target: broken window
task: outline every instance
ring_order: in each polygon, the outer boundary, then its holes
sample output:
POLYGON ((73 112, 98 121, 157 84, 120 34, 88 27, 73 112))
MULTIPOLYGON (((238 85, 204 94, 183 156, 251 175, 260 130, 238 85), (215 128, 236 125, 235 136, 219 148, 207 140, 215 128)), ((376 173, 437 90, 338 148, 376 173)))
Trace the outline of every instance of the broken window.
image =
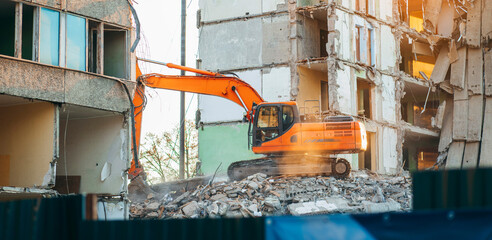
POLYGON ((67 68, 69 68, 84 71, 86 70, 86 21, 84 18, 68 14, 67 13, 66 26, 66 54, 67 68))
POLYGON ((359 116, 371 119, 372 118, 371 113, 371 105, 372 101, 371 96, 371 89, 372 87, 370 83, 362 79, 358 79, 357 82, 357 102, 358 116, 359 116))
POLYGON ((127 75, 126 70, 126 66, 127 46, 126 42, 127 34, 126 30, 119 28, 106 25, 104 27, 104 74, 120 78, 126 78, 127 75))
POLYGON ((2 34, 0 40, 0 54, 10 56, 14 56, 15 48, 15 26, 16 28, 15 19, 15 2, 6 1, 2 1, 0 4, 0 20, 2 24, 2 34))
POLYGON ((60 27, 60 13, 56 11, 48 9, 42 8, 40 10, 40 26, 39 33, 40 37, 39 48, 39 58, 41 63, 44 63, 57 66, 59 65, 59 49, 60 27))

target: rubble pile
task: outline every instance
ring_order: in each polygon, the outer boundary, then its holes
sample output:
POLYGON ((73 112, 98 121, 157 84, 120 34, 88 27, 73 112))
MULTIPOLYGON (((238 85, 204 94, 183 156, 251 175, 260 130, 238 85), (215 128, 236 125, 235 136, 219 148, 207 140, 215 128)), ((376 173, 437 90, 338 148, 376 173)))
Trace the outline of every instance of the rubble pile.
POLYGON ((367 171, 353 171, 350 177, 343 179, 338 179, 331 177, 279 177, 267 178, 265 174, 258 173, 240 181, 228 182, 219 182, 207 185, 198 186, 194 190, 176 194, 174 199, 169 193, 162 197, 157 197, 157 194, 148 194, 147 199, 140 202, 133 202, 130 209, 130 214, 133 219, 144 218, 192 218, 215 217, 251 217, 273 215, 308 215, 328 213, 354 213, 396 211, 408 211, 411 207, 411 180, 407 171, 399 176, 383 176, 367 171))

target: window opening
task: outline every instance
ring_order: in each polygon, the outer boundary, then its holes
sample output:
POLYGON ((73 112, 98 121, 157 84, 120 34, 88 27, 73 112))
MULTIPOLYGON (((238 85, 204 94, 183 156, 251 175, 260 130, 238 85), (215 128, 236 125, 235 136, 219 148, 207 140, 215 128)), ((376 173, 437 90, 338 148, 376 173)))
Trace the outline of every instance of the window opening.
POLYGON ((293 110, 291 106, 283 106, 282 109, 282 127, 283 132, 284 132, 290 128, 293 125, 294 121, 294 114, 293 110))
POLYGON ((60 13, 56 11, 48 9, 41 8, 40 15, 40 37, 39 50, 40 62, 57 66, 59 65, 59 47, 60 25, 60 13))
POLYGON ((0 4, 0 20, 2 24, 2 33, 0 39, 0 54, 10 56, 14 56, 15 48, 15 26, 16 28, 15 19, 15 7, 16 3, 8 1, 2 1, 0 4))
POLYGON ((258 115, 257 128, 259 128, 257 131, 257 139, 261 140, 262 142, 271 140, 277 137, 279 134, 278 125, 279 127, 279 117, 278 119, 279 112, 279 108, 275 106, 264 106, 266 107, 261 107, 258 115))
POLYGON ((104 74, 120 78, 126 78, 127 74, 126 73, 126 30, 105 25, 104 34, 104 74))
POLYGON ((358 109, 358 115, 364 117, 371 119, 371 84, 361 79, 357 79, 357 89, 358 109))
POLYGON ((28 60, 32 60, 32 61, 36 60, 32 57, 34 56, 33 52, 34 40, 33 42, 34 26, 34 12, 35 8, 34 7, 29 5, 23 4, 22 23, 22 58, 28 60))
POLYGON ((87 70, 86 69, 86 21, 84 18, 68 14, 66 22, 67 22, 66 30, 67 38, 66 44, 67 62, 67 68, 75 69, 83 71, 87 70))

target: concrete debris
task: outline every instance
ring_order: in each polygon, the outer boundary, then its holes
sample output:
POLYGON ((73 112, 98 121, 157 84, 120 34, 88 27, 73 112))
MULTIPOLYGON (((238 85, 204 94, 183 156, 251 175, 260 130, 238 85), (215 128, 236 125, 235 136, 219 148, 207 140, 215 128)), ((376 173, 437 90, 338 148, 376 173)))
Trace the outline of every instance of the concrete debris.
POLYGON ((274 215, 310 215, 332 213, 356 213, 394 211, 409 211, 411 207, 411 181, 408 171, 399 176, 378 175, 366 170, 364 171, 353 171, 350 177, 345 179, 338 179, 331 177, 276 177, 268 178, 263 174, 252 175, 242 181, 226 182, 217 182, 210 185, 197 186, 195 189, 184 192, 176 193, 174 197, 154 195, 149 195, 146 200, 139 202, 132 202, 130 210, 131 218, 136 219, 200 218, 209 217, 215 218, 222 217, 254 217, 274 215))

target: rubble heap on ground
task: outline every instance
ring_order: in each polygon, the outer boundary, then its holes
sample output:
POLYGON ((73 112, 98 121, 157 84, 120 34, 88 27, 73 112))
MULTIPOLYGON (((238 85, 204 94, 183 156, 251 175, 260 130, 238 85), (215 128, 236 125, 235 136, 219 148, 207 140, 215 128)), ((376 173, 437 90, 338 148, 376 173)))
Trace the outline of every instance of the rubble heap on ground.
POLYGON ((273 215, 309 215, 329 213, 355 213, 395 211, 409 211, 411 207, 411 181, 408 171, 399 176, 383 176, 367 171, 354 171, 347 179, 338 179, 331 177, 280 177, 268 178, 263 174, 255 174, 241 181, 227 182, 219 182, 208 185, 200 186, 193 190, 175 194, 178 197, 172 198, 170 194, 158 198, 156 194, 149 194, 146 200, 132 203, 130 213, 132 218, 157 218, 161 219, 174 218, 234 217, 251 217, 273 215))

